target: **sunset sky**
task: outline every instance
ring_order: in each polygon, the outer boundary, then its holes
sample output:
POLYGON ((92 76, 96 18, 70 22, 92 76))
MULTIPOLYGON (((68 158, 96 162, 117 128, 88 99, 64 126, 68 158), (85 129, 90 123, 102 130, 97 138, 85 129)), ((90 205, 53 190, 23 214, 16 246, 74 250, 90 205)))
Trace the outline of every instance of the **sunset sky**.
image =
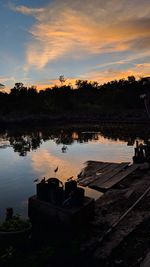
POLYGON ((44 88, 56 83, 60 74, 64 74, 68 82, 73 82, 78 79, 95 80, 102 83, 115 79, 125 78, 130 75, 134 75, 138 78, 142 76, 150 76, 150 0, 86 0, 82 1, 74 0, 0 0, 0 83, 6 85, 6 88, 12 88, 15 82, 22 82, 26 85, 36 85, 40 88, 44 88))

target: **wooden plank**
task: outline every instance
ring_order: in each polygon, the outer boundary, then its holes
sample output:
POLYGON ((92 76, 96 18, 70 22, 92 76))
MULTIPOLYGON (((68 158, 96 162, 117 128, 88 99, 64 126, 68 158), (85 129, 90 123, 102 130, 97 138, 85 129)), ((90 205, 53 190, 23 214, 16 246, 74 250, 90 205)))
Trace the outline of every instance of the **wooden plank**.
POLYGON ((99 187, 104 183, 111 179, 112 177, 116 175, 129 165, 130 162, 122 162, 122 163, 115 165, 114 165, 109 169, 101 175, 100 175, 97 177, 99 178, 94 181, 90 185, 94 186, 98 186, 99 187))
POLYGON ((97 187, 101 188, 100 187, 104 190, 108 190, 109 189, 116 184, 122 180, 138 168, 139 166, 138 164, 134 164, 130 166, 126 169, 112 177, 111 179, 102 184, 100 184, 102 185, 97 187))
POLYGON ((102 168, 100 167, 106 164, 103 162, 91 161, 87 161, 86 163, 86 167, 82 169, 81 173, 79 174, 81 175, 77 180, 78 182, 84 179, 86 178, 84 177, 90 176, 91 173, 94 173, 97 169, 102 168), (96 170, 95 169, 96 167, 96 170))
POLYGON ((96 178, 92 180, 94 181, 92 181, 87 185, 92 185, 92 186, 98 183, 99 186, 99 183, 103 183, 104 182, 108 179, 109 179, 109 175, 111 175, 111 172, 121 164, 117 163, 112 163, 103 171, 105 172, 100 173, 94 177, 96 178))
POLYGON ((86 163, 88 164, 83 170, 81 174, 81 178, 80 176, 77 180, 77 182, 83 181, 81 180, 87 179, 87 178, 92 176, 96 174, 95 173, 103 169, 109 165, 111 164, 107 162, 93 162, 91 165, 91 161, 90 163, 86 163), (97 166, 94 166, 95 165, 97 166))
MULTIPOLYGON (((82 171, 81 177, 83 174, 83 178, 85 176, 91 176, 91 174, 94 174, 98 171, 104 168, 106 168, 104 167, 110 165, 110 162, 103 162, 99 161, 101 162, 95 161, 91 162, 91 161, 89 162, 88 160, 87 165, 82 171)), ((82 177, 80 178, 78 178, 78 180, 82 179, 82 177)))
MULTIPOLYGON (((95 181, 95 180, 99 179, 99 177, 100 173, 99 175, 96 175, 96 173, 91 173, 87 178, 85 175, 84 180, 83 178, 80 182, 79 180, 79 185, 86 186, 90 184, 90 183, 95 181)), ((112 164, 110 163, 105 163, 105 165, 97 170, 97 172, 101 172, 101 174, 104 172, 106 171, 104 170, 108 170, 108 167, 112 164)))
MULTIPOLYGON (((102 178, 103 179, 102 177, 106 174, 108 178, 108 175, 112 170, 118 166, 118 163, 110 163, 110 164, 106 166, 102 169, 97 171, 98 172, 100 172, 97 176, 96 173, 91 175, 80 182, 80 185, 85 186, 87 186, 92 183, 92 184, 96 182, 98 180, 102 178)), ((104 182, 104 180, 101 181, 104 182)))

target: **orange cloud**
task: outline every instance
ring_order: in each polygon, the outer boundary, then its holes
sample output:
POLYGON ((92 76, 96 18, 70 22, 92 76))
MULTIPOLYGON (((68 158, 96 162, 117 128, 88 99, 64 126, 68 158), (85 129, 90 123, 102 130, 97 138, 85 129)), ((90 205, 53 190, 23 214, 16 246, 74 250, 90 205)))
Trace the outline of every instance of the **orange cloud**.
POLYGON ((0 77, 0 83, 2 83, 5 87, 4 88, 0 88, 1 91, 5 92, 9 92, 10 91, 9 84, 13 82, 14 84, 16 81, 14 77, 9 77, 5 76, 7 77, 0 77))
POLYGON ((75 163, 71 163, 68 161, 52 154, 45 149, 41 150, 36 152, 37 153, 32 153, 31 158, 32 166, 39 176, 43 177, 43 176, 47 178, 52 177, 56 174, 54 174, 54 170, 58 165, 58 172, 57 176, 63 181, 64 181, 68 180, 66 179, 72 176, 76 177, 78 168, 78 164, 76 165, 75 163))
POLYGON ((33 38, 32 42, 27 45, 26 53, 27 59, 27 66, 28 68, 32 66, 38 69, 42 69, 50 62, 66 55, 71 54, 75 56, 80 52, 80 57, 85 56, 88 54, 98 54, 122 51, 147 49, 149 45, 150 31, 149 33, 150 21, 148 16, 150 8, 148 1, 144 0, 141 4, 137 0, 133 0, 131 4, 129 1, 120 1, 116 0, 110 1, 95 0, 91 3, 89 0, 85 0, 84 4, 77 0, 77 2, 65 0, 67 1, 55 1, 50 5, 45 8, 34 9, 23 6, 13 7, 13 9, 24 14, 35 16, 36 21, 32 28, 29 31, 33 38), (142 41, 144 40, 143 44, 139 45, 142 41))
POLYGON ((133 75, 137 78, 143 77, 146 76, 150 77, 150 64, 148 63, 145 63, 141 64, 136 64, 134 67, 127 70, 118 70, 114 68, 110 68, 105 70, 100 70, 87 73, 84 77, 84 79, 87 79, 88 76, 90 80, 94 80, 99 82, 100 84, 111 81, 116 79, 117 80, 124 78, 126 78, 129 76, 133 75))
MULTIPOLYGON (((126 61, 120 61, 116 62, 111 62, 97 66, 97 68, 101 67, 105 67, 105 69, 96 70, 96 68, 92 71, 82 75, 75 78, 67 78, 65 83, 64 84, 66 85, 71 84, 74 88, 75 86, 76 80, 82 79, 80 80, 96 81, 100 83, 101 84, 114 80, 118 80, 123 78, 125 79, 129 76, 134 76, 138 79, 142 77, 149 77, 150 75, 150 63, 146 63, 136 64, 132 67, 134 68, 130 68, 127 70, 119 70, 115 67, 118 65, 121 65, 122 69, 124 64, 126 64, 126 61), (114 66, 112 67, 109 66, 114 66)), ((49 83, 37 84, 37 88, 38 90, 45 89, 51 87, 55 85, 59 86, 60 84, 59 80, 57 79, 52 79, 48 81, 50 82, 49 83)))
MULTIPOLYGON (((56 85, 56 86, 60 86, 61 85, 59 79, 51 79, 45 82, 46 83, 37 82, 36 86, 37 88, 37 90, 41 90, 43 89, 50 88, 56 85)), ((64 85, 70 85, 74 86, 76 81, 78 78, 74 78, 68 77, 64 83, 64 85)))

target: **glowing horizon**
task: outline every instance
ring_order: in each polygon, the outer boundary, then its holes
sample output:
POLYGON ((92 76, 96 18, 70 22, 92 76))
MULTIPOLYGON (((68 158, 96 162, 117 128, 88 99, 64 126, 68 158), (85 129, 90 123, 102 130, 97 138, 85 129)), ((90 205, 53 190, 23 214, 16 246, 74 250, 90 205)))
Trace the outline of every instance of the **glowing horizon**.
POLYGON ((149 30, 150 26, 150 6, 147 0, 140 1, 134 0, 131 2, 128 0, 108 0, 107 2, 102 0, 93 0, 91 5, 91 0, 85 0, 84 3, 78 0, 75 2, 71 0, 43 0, 37 0, 36 2, 31 0, 15 0, 5 1, 0 0, 0 6, 1 10, 0 23, 1 34, 0 53, 1 70, 0 75, 0 83, 5 84, 7 90, 13 87, 15 82, 22 82, 26 85, 35 85, 39 89, 43 89, 59 83, 58 79, 61 74, 65 76, 67 82, 72 84, 79 79, 91 81, 96 81, 102 84, 109 81, 121 79, 133 75, 137 78, 146 76, 150 76, 150 54, 149 50, 150 40, 150 34, 149 30))

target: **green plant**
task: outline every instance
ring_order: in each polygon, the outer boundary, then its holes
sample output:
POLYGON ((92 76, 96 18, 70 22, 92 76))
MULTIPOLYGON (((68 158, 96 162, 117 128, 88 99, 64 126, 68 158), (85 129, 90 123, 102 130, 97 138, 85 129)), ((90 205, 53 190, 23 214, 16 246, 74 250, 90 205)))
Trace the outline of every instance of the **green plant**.
POLYGON ((3 251, 2 256, 0 253, 0 259, 5 261, 11 259, 13 256, 15 252, 15 248, 14 250, 13 246, 10 246, 8 247, 3 251))
POLYGON ((9 232, 22 231, 27 229, 31 227, 31 224, 29 220, 24 220, 19 217, 21 216, 15 215, 17 216, 13 216, 10 220, 7 220, 0 224, 0 231, 9 232))

